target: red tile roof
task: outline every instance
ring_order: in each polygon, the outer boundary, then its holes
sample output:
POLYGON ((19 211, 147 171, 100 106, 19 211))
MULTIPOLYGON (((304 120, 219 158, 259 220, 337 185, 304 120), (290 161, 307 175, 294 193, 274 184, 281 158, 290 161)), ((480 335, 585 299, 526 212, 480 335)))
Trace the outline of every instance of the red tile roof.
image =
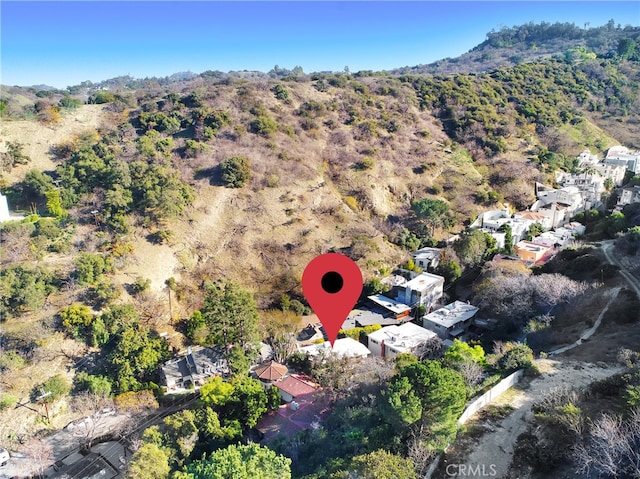
POLYGON ((273 384, 279 389, 295 398, 301 396, 310 394, 314 392, 318 389, 318 386, 309 380, 306 380, 303 376, 297 375, 291 375, 273 384))
POLYGON ((270 361, 264 365, 257 368, 255 372, 259 379, 266 381, 274 381, 279 379, 286 375, 288 371, 287 367, 281 364, 274 361, 270 361))

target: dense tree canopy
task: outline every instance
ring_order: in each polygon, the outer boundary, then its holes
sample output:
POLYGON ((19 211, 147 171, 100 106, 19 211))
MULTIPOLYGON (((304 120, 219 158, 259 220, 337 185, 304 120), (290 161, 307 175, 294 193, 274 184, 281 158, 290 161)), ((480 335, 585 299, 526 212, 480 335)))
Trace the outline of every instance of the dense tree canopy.
POLYGON ((187 326, 187 333, 190 338, 206 345, 216 345, 221 347, 226 351, 232 367, 238 370, 244 368, 243 360, 254 351, 258 336, 257 324, 258 320, 257 306, 251 293, 242 289, 236 283, 207 282, 204 286, 206 292, 205 301, 203 307, 192 315, 187 326))
POLYGON ((432 435, 432 440, 435 447, 443 447, 451 441, 455 435, 457 428, 457 420, 466 406, 466 393, 464 380, 460 374, 455 371, 443 367, 440 362, 427 360, 406 365, 391 379, 386 396, 387 402, 391 409, 404 423, 411 424, 421 421, 429 430, 432 435))
POLYGON ((248 445, 231 446, 216 451, 207 458, 193 462, 187 466, 185 473, 176 473, 176 479, 291 479, 291 473, 290 468, 291 460, 265 447, 253 443, 248 445))

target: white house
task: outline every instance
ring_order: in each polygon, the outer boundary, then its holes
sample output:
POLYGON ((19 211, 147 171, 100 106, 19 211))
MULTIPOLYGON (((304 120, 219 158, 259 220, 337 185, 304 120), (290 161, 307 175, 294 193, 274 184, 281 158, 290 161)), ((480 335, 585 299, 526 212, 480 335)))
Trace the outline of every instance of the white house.
POLYGON ((544 215, 532 212, 518 212, 510 215, 507 208, 502 210, 492 210, 482 213, 478 217, 470 226, 490 234, 496 241, 498 247, 504 247, 505 243, 505 235, 498 230, 503 226, 508 225, 511 229, 514 244, 525 238, 532 224, 538 222, 548 229, 552 226, 551 221, 544 215))
POLYGON ((558 189, 556 189, 536 182, 535 187, 537 200, 530 209, 548 217, 554 227, 560 226, 569 221, 576 214, 581 211, 584 211, 586 204, 582 195, 577 187, 573 186, 569 186, 558 189))
POLYGON ((471 324, 472 319, 479 310, 478 307, 460 301, 456 301, 426 315, 423 318, 424 328, 434 332, 443 339, 449 339, 458 337, 464 333, 471 324))
POLYGON ((398 326, 390 326, 383 328, 368 335, 369 349, 375 357, 392 358, 401 353, 410 353, 419 356, 422 348, 426 343, 436 340, 437 334, 419 326, 409 322, 398 326))
POLYGON ((8 206, 7 197, 3 195, 0 192, 0 222, 3 222, 11 220, 8 206))
POLYGON ((438 266, 441 252, 442 250, 438 248, 432 248, 426 247, 416 251, 412 253, 412 257, 415 264, 424 270, 426 270, 429 268, 435 268, 438 266))
POLYGON ((429 273, 423 272, 411 280, 397 286, 396 301, 403 303, 411 307, 418 305, 424 305, 428 310, 443 296, 444 277, 429 273))
POLYGON ((628 148, 621 146, 615 146, 608 149, 604 162, 606 165, 623 166, 627 169, 634 172, 636 174, 640 174, 640 151, 631 152, 628 148))
POLYGON ((347 337, 345 338, 337 339, 332 347, 329 341, 319 344, 315 344, 310 346, 300 347, 299 351, 313 357, 324 357, 333 356, 339 358, 343 358, 366 357, 371 355, 371 351, 363 344, 351 338, 347 337))
POLYGON ((635 186, 633 187, 623 188, 620 193, 617 204, 619 206, 623 206, 634 203, 640 203, 640 186, 635 186))

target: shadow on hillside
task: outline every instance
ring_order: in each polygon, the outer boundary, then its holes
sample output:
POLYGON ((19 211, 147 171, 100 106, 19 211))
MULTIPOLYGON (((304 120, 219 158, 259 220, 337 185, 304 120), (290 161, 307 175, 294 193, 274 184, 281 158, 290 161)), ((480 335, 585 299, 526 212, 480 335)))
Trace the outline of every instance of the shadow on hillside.
POLYGON ((208 179, 210 185, 215 186, 226 186, 222 179, 222 174, 221 169, 219 165, 213 167, 207 168, 198 169, 195 173, 194 178, 197 180, 208 179))

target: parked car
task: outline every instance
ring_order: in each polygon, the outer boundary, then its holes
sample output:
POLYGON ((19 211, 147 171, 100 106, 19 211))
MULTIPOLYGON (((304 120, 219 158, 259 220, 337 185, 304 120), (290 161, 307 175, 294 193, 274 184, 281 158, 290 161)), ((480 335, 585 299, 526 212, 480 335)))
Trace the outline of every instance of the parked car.
POLYGON ((5 466, 10 458, 9 452, 4 448, 0 447, 0 467, 5 466))

